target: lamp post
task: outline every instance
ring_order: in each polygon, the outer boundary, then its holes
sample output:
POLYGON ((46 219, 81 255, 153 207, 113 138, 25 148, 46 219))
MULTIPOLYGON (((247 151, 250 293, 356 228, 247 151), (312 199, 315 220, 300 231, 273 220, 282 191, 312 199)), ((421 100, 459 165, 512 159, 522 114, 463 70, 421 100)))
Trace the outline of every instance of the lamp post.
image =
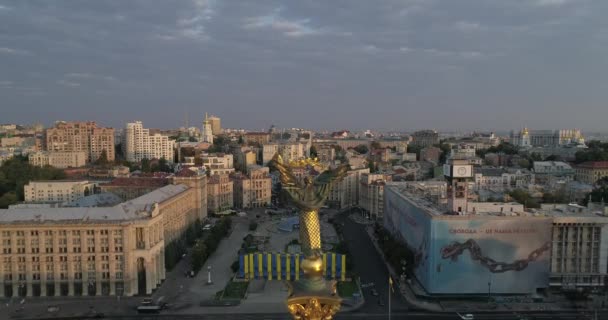
POLYGON ((488 280, 488 303, 492 302, 491 301, 491 273, 489 273, 488 280))
POLYGON ((208 273, 208 279, 207 283, 208 285, 212 284, 211 273, 211 271, 212 267, 210 266, 207 267, 208 273))

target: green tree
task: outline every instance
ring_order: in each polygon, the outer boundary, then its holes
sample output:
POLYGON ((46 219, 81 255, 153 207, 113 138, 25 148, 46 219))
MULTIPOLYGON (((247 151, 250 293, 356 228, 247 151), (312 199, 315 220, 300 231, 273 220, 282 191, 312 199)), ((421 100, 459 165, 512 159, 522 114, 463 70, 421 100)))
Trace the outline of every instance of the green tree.
POLYGON ((188 139, 189 142, 196 142, 198 141, 196 137, 190 136, 188 139))
POLYGON ((370 151, 369 150, 368 146, 364 144, 360 144, 353 148, 354 150, 355 151, 360 154, 366 154, 370 151))
POLYGON ((313 145, 311 145, 309 153, 310 153, 310 157, 315 158, 319 157, 318 156, 318 153, 316 147, 313 145))
POLYGON ((533 198, 531 196, 526 190, 520 189, 516 189, 508 193, 510 196, 519 203, 524 204, 525 207, 530 208, 540 208, 540 204, 533 198))
POLYGON ((377 141, 372 141, 374 142, 371 142, 370 146, 372 150, 376 149, 380 149, 382 148, 381 144, 377 141))
POLYGON ((157 171, 166 172, 172 172, 172 169, 168 162, 168 160, 163 157, 160 158, 162 159, 159 159, 157 171))
POLYGON ((99 157, 95 162, 95 164, 100 166, 105 167, 109 165, 109 163, 106 149, 103 149, 99 157))
MULTIPOLYGON (((192 252, 191 265, 193 271, 197 272, 201 269, 208 257, 209 256, 209 252, 207 247, 206 244, 201 241, 198 241, 193 248, 192 252)), ((211 253, 214 250, 210 250, 211 253)))
POLYGON ((245 142, 242 135, 240 137, 239 135, 238 144, 240 145, 244 145, 245 143, 245 142))
POLYGON ((17 195, 16 193, 11 191, 6 193, 1 196, 0 197, 0 208, 4 209, 8 208, 9 205, 16 204, 18 201, 17 195))
POLYGON ((143 158, 141 161, 141 171, 147 173, 152 171, 151 164, 150 165, 150 160, 146 158, 143 158))

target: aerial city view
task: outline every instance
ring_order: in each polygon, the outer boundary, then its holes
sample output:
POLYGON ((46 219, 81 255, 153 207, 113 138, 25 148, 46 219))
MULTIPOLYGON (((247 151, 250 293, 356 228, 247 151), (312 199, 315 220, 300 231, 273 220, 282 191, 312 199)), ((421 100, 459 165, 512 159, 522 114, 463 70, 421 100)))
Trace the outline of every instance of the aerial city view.
POLYGON ((608 19, 608 2, 584 0, 443 0, 309 1, 149 0, 48 1, 0 0, 0 319, 403 319, 608 319, 608 19))

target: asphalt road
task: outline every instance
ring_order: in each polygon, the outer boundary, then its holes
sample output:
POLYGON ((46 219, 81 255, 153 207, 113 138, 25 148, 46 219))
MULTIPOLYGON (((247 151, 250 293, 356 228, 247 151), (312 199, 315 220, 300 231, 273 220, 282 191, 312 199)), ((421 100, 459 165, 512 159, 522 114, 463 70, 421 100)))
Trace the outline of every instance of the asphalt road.
MULTIPOLYGON (((336 216, 337 221, 344 224, 343 231, 344 239, 352 256, 354 267, 354 272, 359 275, 362 284, 370 283, 374 283, 374 286, 363 289, 363 292, 366 302, 364 306, 357 311, 364 313, 381 313, 388 312, 388 303, 389 285, 388 283, 389 273, 382 258, 375 248, 365 229, 365 226, 357 223, 348 218, 346 214, 341 214, 336 216), (371 292, 372 287, 378 292, 379 296, 373 296, 371 292), (379 305, 378 300, 382 300, 384 306, 379 305)), ((408 308, 406 302, 400 294, 397 287, 391 295, 391 309, 393 313, 407 312, 408 308)))

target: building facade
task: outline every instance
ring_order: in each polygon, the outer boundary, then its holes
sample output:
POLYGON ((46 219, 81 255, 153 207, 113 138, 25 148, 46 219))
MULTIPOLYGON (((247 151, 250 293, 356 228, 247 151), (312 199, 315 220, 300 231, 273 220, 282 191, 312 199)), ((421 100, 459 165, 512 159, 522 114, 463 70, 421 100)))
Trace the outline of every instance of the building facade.
POLYGON ((144 129, 141 121, 134 122, 128 123, 127 122, 123 135, 122 147, 124 156, 128 162, 139 162, 145 159, 151 160, 164 158, 166 160, 170 163, 174 163, 174 153, 175 141, 159 133, 151 134, 149 129, 144 129))
POLYGON ((333 185, 327 199, 326 203, 331 206, 340 209, 358 206, 360 203, 360 198, 361 178, 363 174, 370 174, 370 168, 363 168, 361 169, 353 169, 348 171, 346 176, 339 182, 333 185))
POLYGON ((585 183, 590 184, 594 184, 600 179, 608 176, 608 161, 592 161, 579 164, 575 166, 575 176, 576 180, 585 183))
POLYGON ((214 135, 218 135, 222 133, 221 120, 219 117, 212 115, 209 118, 208 116, 208 120, 211 126, 212 134, 214 135))
POLYGON ((554 130, 531 130, 525 128, 520 131, 512 131, 510 136, 511 142, 513 145, 526 148, 531 147, 554 147, 568 145, 584 144, 585 140, 580 130, 576 129, 554 130))
POLYGON ((297 142, 293 143, 288 142, 284 143, 271 143, 263 145, 262 154, 262 164, 267 165, 268 163, 277 153, 282 156, 283 160, 287 162, 304 158, 308 155, 308 151, 306 148, 306 144, 297 142))
POLYGON ((234 158, 232 154, 215 153, 213 154, 202 154, 201 157, 202 163, 210 174, 211 175, 220 174, 224 175, 233 173, 235 171, 234 164, 234 158))
POLYGON ((46 139, 46 150, 56 152, 73 152, 82 151, 86 153, 87 157, 87 162, 94 162, 105 152, 108 161, 114 161, 115 157, 114 147, 114 129, 100 127, 94 122, 57 122, 53 128, 48 128, 45 133, 46 139))
POLYGON ((62 169, 69 168, 76 168, 85 166, 87 161, 87 156, 86 152, 82 151, 59 151, 55 152, 41 151, 28 154, 28 161, 30 165, 41 167, 49 165, 53 167, 62 169))
POLYGON ((382 217, 384 210, 384 187, 387 181, 392 181, 391 176, 383 174, 362 173, 360 177, 359 196, 359 206, 368 213, 371 218, 378 218, 382 217))
POLYGON ((256 208, 263 207, 271 203, 272 189, 272 180, 269 174, 269 167, 253 166, 249 166, 247 173, 237 173, 232 176, 234 187, 234 206, 238 208, 256 208))
POLYGON ((95 185, 94 183, 87 181, 66 181, 57 180, 53 181, 31 181, 26 185, 24 187, 24 198, 26 203, 69 203, 94 193, 95 185))
POLYGON ((265 132, 248 132, 243 136, 245 144, 246 143, 253 143, 261 145, 265 144, 270 142, 270 134, 265 132))
POLYGON ((0 277, 0 296, 8 297, 45 296, 88 296, 149 294, 165 279, 164 256, 165 245, 183 235, 186 229, 198 218, 195 197, 195 190, 184 185, 169 185, 130 201, 111 207, 73 208, 29 208, 0 210, 0 224, 2 243, 0 277))
POLYGON ((411 136, 412 140, 411 144, 418 147, 425 147, 432 146, 439 143, 439 135, 437 131, 433 130, 422 130, 414 132, 411 136))
POLYGON ((207 114, 205 114, 205 118, 203 121, 201 133, 202 142, 207 142, 205 143, 213 144, 213 138, 214 140, 212 124, 209 119, 207 114))
POLYGON ((227 174, 216 174, 209 177, 207 183, 207 198, 208 212, 216 214, 234 207, 234 183, 227 174))

